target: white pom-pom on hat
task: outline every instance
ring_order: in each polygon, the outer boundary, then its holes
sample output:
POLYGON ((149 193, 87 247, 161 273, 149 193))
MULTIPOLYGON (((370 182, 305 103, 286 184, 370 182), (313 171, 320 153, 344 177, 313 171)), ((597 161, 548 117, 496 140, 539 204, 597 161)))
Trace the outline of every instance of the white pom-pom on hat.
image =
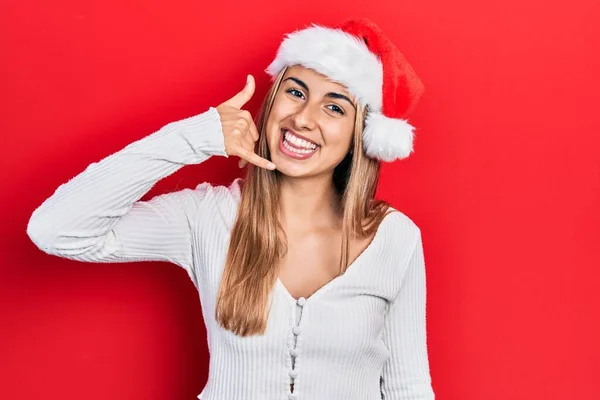
POLYGON ((389 162, 399 159, 407 158, 413 151, 414 135, 414 127, 409 124, 407 120, 399 119, 389 118, 378 112, 367 114, 366 121, 366 126, 363 135, 363 141, 365 153, 370 157, 389 162))

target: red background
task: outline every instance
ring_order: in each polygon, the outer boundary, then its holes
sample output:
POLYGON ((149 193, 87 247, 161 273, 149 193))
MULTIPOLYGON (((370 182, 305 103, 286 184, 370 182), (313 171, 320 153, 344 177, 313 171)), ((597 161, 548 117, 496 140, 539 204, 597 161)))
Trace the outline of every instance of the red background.
MULTIPOLYGON (((379 194, 412 218, 422 228, 428 275, 428 339, 433 385, 439 400, 600 399, 599 369, 600 165, 599 69, 600 7, 596 0, 561 2, 507 0, 500 2, 427 0, 395 2, 265 2, 133 1, 3 0, 0 4, 0 130, 2 134, 0 254, 0 398, 49 400, 194 399, 207 379, 208 352, 197 293, 184 271, 169 263, 83 264, 45 255, 30 242, 25 231, 29 215, 55 188, 94 162, 171 122, 214 107, 242 88, 247 72, 256 75, 259 90, 248 108, 255 111, 269 81, 263 72, 284 33, 311 23, 334 24, 356 15, 372 18, 390 35, 423 79, 427 92, 410 121, 419 129, 415 153, 409 159, 384 166, 379 194)), ((156 185, 147 197, 209 181, 226 184, 240 174, 236 160, 212 159, 199 166, 187 167, 156 185)))

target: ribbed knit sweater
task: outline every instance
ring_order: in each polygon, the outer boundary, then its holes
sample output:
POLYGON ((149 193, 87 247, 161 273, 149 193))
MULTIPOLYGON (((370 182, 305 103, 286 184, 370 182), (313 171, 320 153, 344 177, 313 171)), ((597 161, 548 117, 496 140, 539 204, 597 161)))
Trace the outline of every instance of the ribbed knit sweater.
POLYGON ((409 217, 396 209, 384 218, 369 245, 344 273, 323 286, 308 298, 294 299, 279 279, 272 289, 266 334, 242 338, 220 327, 215 320, 216 298, 240 198, 240 177, 226 187, 202 183, 195 188, 159 195, 147 201, 139 200, 156 182, 185 166, 200 163, 215 155, 227 157, 220 118, 215 108, 172 123, 93 164, 61 186, 32 213, 26 232, 38 248, 49 254, 80 261, 109 263, 158 260, 170 262, 184 268, 198 290, 207 332, 210 355, 208 382, 197 398, 204 400, 274 400, 295 399, 318 400, 434 400, 426 343, 426 278, 421 231, 409 217))

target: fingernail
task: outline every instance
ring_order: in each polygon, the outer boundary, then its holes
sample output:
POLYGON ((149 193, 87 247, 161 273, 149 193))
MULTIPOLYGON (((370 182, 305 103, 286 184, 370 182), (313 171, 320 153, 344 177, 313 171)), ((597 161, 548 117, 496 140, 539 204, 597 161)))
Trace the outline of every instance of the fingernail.
POLYGON ((277 166, 273 163, 268 163, 267 165, 269 169, 274 170, 276 167, 277 166))

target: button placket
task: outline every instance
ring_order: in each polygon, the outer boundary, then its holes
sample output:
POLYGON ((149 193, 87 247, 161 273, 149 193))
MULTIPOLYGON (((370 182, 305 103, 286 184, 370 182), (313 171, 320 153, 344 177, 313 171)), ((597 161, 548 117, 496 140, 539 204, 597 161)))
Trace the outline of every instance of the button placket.
POLYGON ((289 399, 298 399, 296 391, 297 390, 296 386, 297 380, 299 373, 296 367, 296 359, 300 353, 297 347, 298 341, 298 336, 302 333, 302 329, 300 326, 300 322, 302 318, 303 309, 306 303, 306 298, 302 297, 296 300, 296 305, 300 307, 300 314, 298 320, 292 328, 292 332, 294 336, 294 347, 290 348, 289 352, 291 357, 291 364, 292 366, 289 372, 292 387, 290 389, 291 391, 293 386, 294 392, 289 392, 289 399))

